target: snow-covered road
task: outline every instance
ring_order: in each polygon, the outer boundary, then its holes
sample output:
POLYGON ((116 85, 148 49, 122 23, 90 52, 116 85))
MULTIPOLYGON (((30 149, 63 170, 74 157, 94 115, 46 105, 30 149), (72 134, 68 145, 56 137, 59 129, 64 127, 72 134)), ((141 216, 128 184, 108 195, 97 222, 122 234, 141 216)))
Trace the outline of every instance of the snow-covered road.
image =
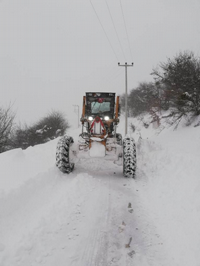
POLYGON ((126 266, 130 265, 151 266, 199 266, 200 230, 198 225, 200 220, 199 171, 199 128, 192 128, 164 134, 141 140, 137 143, 138 165, 136 179, 127 179, 122 176, 122 167, 111 162, 93 158, 86 160, 80 160, 72 174, 66 175, 60 172, 55 166, 55 153, 57 140, 23 150, 18 149, 0 154, 0 266, 7 266, 37 266, 41 265, 50 266, 91 266, 95 265, 104 266, 126 266))
POLYGON ((24 150, 15 150, 1 155, 2 168, 4 169, 4 193, 2 192, 0 200, 0 265, 4 266, 17 265, 23 266, 32 265, 64 265, 88 266, 97 265, 133 265, 134 262, 138 262, 142 265, 157 265, 158 257, 155 253, 159 250, 153 247, 152 240, 158 245, 160 241, 153 229, 148 223, 147 215, 143 210, 137 195, 139 190, 135 188, 135 180, 122 178, 122 168, 112 162, 106 162, 102 159, 81 160, 72 174, 68 175, 62 174, 52 163, 55 153, 50 156, 49 152, 55 150, 56 140, 45 144, 24 150), (49 166, 41 164, 41 160, 49 161, 49 166), (10 189, 5 179, 10 179, 10 189), (35 170, 30 172, 30 167, 35 170), (8 168, 9 163, 12 167, 8 168))

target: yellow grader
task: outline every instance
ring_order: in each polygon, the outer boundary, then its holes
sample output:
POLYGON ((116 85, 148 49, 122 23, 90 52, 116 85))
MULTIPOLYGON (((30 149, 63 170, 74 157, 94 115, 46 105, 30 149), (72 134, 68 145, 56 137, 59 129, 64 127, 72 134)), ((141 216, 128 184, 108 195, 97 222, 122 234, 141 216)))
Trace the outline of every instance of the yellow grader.
POLYGON ((122 141, 122 135, 117 132, 117 126, 119 122, 120 109, 119 96, 115 97, 115 93, 95 92, 88 92, 83 98, 83 104, 81 120, 82 126, 82 131, 79 137, 78 143, 75 143, 72 137, 65 135, 59 139, 56 154, 56 166, 64 173, 69 173, 73 171, 75 166, 74 159, 74 155, 78 158, 89 158, 93 157, 98 158, 104 158, 107 160, 111 160, 116 163, 123 165, 123 175, 126 177, 135 177, 136 165, 136 147, 134 139, 127 135, 122 141))

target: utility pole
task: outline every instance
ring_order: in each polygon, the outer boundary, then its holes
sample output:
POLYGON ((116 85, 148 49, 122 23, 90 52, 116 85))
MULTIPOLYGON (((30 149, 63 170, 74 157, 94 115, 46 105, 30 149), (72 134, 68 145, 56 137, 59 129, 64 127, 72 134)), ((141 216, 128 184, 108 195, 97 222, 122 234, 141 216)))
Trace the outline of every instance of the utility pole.
POLYGON ((118 63, 118 67, 119 66, 125 67, 125 136, 127 133, 127 124, 128 110, 128 106, 127 91, 128 90, 127 87, 128 87, 127 82, 127 67, 129 67, 133 66, 133 62, 131 65, 126 64, 128 63, 126 61, 124 65, 120 65, 122 64, 118 63))
POLYGON ((78 129, 79 127, 79 105, 73 105, 73 106, 78 108, 78 129))

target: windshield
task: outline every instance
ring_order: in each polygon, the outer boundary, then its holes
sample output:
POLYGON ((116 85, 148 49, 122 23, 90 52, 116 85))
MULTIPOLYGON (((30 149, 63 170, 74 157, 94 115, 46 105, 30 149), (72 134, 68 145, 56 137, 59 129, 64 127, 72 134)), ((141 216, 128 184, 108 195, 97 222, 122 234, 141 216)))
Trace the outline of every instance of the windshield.
POLYGON ((110 111, 110 102, 104 102, 100 103, 96 101, 95 102, 91 102, 91 113, 94 114, 108 112, 110 111))

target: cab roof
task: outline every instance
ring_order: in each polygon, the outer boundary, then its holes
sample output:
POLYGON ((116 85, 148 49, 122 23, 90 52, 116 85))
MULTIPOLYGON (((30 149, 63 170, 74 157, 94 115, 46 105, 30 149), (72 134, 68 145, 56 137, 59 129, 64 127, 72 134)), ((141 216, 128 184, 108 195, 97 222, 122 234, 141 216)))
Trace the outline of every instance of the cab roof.
POLYGON ((97 98, 102 97, 100 98, 105 97, 115 97, 115 93, 109 92, 86 92, 86 97, 93 97, 97 98))

